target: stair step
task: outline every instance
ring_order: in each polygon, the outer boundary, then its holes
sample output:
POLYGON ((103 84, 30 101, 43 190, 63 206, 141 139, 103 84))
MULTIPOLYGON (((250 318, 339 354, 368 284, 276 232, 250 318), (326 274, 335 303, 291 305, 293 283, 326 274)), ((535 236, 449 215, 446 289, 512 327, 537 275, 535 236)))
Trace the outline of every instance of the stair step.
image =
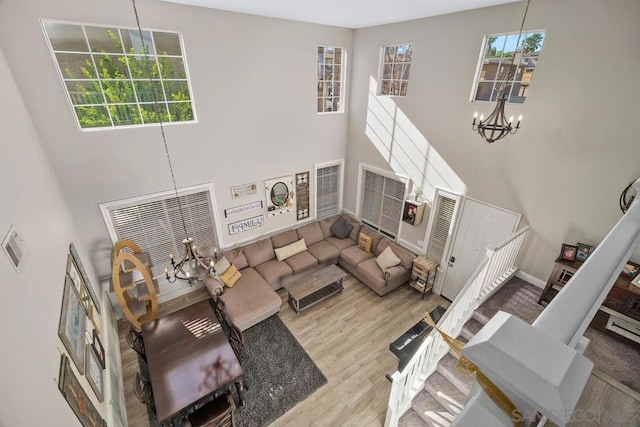
POLYGON ((450 425, 455 417, 443 407, 440 404, 430 393, 423 389, 413 400, 412 404, 412 408, 415 412, 423 421, 428 427, 441 427, 450 426, 450 425))
POLYGON ((485 325, 472 317, 463 327, 460 335, 468 341, 485 325))
POLYGON ((427 425, 426 423, 414 409, 410 408, 405 414, 401 416, 398 422, 398 427, 423 427, 427 425))
POLYGON ((475 379, 475 375, 466 375, 457 368, 458 360, 450 354, 448 354, 438 363, 437 371, 466 396, 468 396, 470 392, 475 379))
POLYGON ((424 389, 436 399, 440 405, 444 408, 454 417, 458 415, 468 400, 468 396, 462 392, 452 383, 440 373, 437 371, 429 377, 425 384, 424 389))

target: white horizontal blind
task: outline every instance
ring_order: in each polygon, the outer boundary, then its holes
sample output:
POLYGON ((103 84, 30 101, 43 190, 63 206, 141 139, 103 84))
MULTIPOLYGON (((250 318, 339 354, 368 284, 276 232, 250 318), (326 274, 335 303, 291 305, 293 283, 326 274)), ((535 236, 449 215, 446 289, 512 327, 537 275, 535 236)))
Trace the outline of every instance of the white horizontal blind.
POLYGON ((217 247, 217 238, 210 200, 209 191, 200 191, 193 193, 179 196, 188 236, 185 235, 178 200, 175 196, 168 196, 162 199, 153 198, 148 201, 139 201, 134 205, 114 208, 109 210, 109 214, 118 239, 128 239, 137 244, 141 250, 149 253, 152 273, 154 277, 162 275, 169 264, 169 254, 173 254, 179 260, 184 252, 183 238, 192 237, 200 253, 205 256, 212 253, 213 249, 217 247))
POLYGON ((456 203, 455 199, 440 195, 437 199, 436 216, 433 228, 429 242, 426 255, 430 259, 441 262, 450 233, 453 216, 455 211, 456 203))
POLYGON ((339 194, 340 166, 338 165, 324 167, 316 169, 316 193, 317 219, 321 219, 339 213, 339 194))
POLYGON ((364 177, 361 216, 362 220, 381 231, 395 238, 398 233, 406 187, 405 183, 399 180, 383 176, 369 170, 364 170, 364 177))

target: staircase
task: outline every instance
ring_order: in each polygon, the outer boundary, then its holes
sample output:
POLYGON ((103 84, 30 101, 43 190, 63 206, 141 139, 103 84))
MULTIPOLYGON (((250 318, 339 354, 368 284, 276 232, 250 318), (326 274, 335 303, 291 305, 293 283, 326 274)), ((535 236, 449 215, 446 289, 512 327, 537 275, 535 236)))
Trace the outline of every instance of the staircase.
MULTIPOLYGON (((402 427, 420 427, 424 426, 437 427, 449 426, 465 405, 472 386, 474 382, 474 375, 468 376, 461 373, 457 368, 457 359, 448 353, 438 364, 436 372, 429 377, 420 393, 413 399, 412 406, 400 419, 398 425, 402 427)), ((464 342, 469 340, 500 310, 510 313, 529 323, 533 322, 544 308, 536 303, 542 290, 518 278, 514 277, 474 312, 472 317, 464 326, 461 334, 458 338, 464 342)))

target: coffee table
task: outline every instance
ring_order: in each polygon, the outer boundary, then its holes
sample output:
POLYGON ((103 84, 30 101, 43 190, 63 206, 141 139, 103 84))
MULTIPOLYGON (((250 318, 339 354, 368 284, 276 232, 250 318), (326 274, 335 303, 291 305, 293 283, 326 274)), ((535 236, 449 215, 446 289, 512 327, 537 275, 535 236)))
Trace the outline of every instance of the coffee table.
POLYGON ((297 314, 309 308, 319 302, 331 296, 340 292, 344 289, 342 279, 348 275, 344 271, 335 265, 331 265, 308 275, 304 275, 284 287, 288 293, 288 301, 297 314))

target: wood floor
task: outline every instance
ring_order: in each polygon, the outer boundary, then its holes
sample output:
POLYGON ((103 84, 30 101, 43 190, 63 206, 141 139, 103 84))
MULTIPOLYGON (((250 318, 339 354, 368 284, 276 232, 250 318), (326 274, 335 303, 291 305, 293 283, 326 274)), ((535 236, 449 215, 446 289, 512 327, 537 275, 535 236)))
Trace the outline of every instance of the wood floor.
MULTIPOLYGON (((344 282, 344 291, 298 315, 287 305, 285 289, 278 291, 283 301, 279 316, 305 349, 327 378, 328 383, 273 423, 273 427, 290 426, 383 426, 391 384, 384 376, 396 370, 398 360, 388 348, 389 344, 437 305, 448 306, 448 301, 434 294, 422 300, 415 290, 402 287, 381 298, 355 278, 348 275, 344 282)), ((639 413, 640 403, 601 379, 592 376, 580 404, 586 416, 590 416, 588 424, 574 424, 594 426, 634 425, 630 418, 639 413), (605 412, 612 414, 628 423, 612 423, 611 419, 598 422, 597 415, 605 412)), ((138 402, 131 389, 133 374, 138 369, 136 356, 123 338, 128 325, 122 320, 119 327, 128 422, 130 427, 145 427, 149 425, 144 405, 138 402)), ((208 297, 204 289, 160 305, 160 316, 208 297)))

